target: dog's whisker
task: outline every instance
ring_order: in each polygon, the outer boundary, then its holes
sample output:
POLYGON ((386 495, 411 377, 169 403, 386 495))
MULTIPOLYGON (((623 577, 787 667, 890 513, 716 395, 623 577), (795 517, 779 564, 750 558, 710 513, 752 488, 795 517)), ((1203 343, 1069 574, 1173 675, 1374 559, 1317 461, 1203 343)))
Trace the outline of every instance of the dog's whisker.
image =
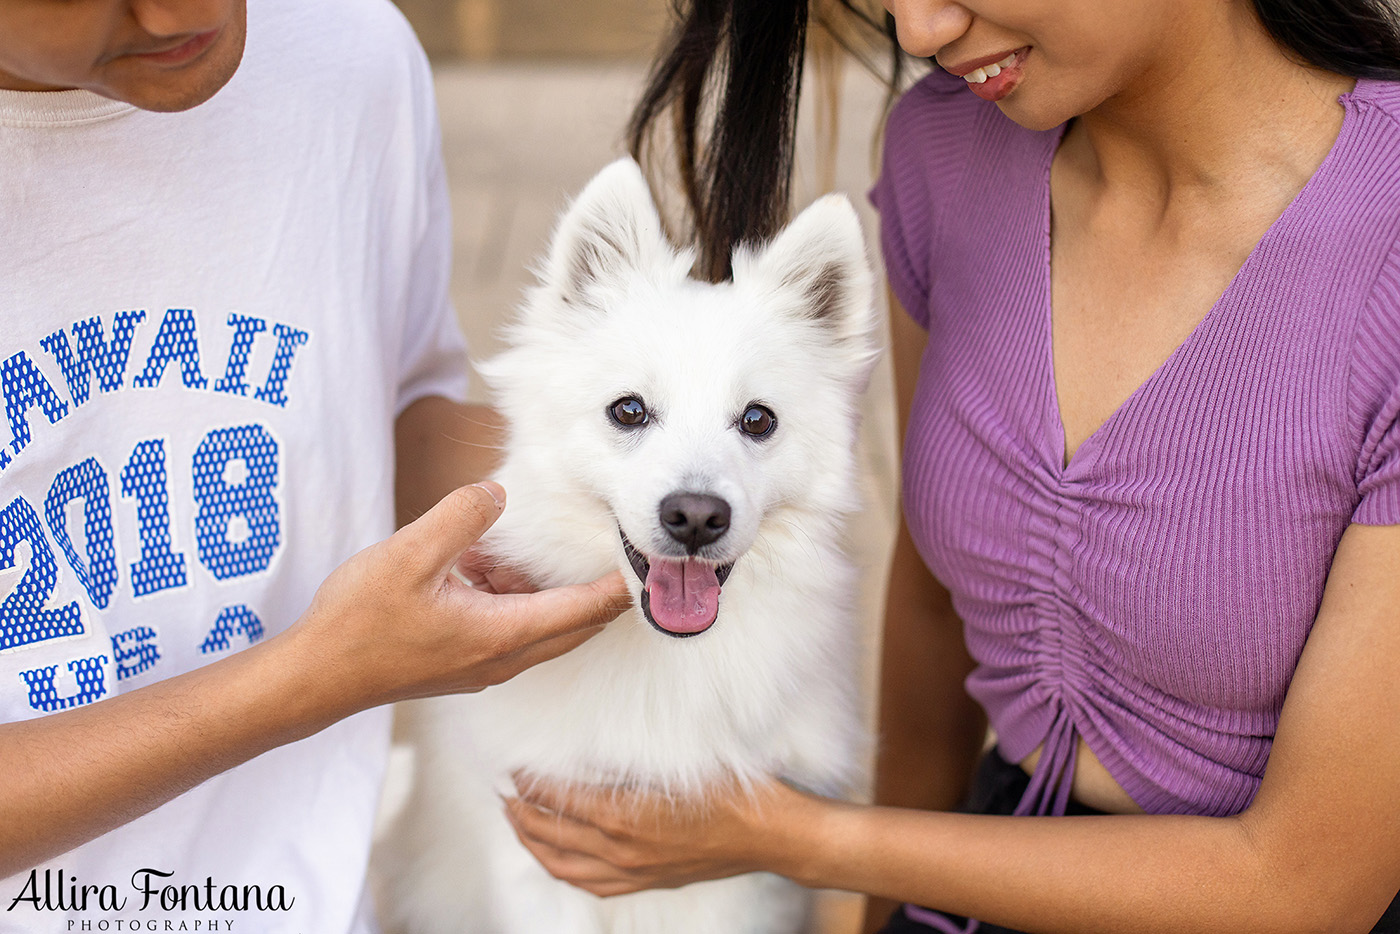
POLYGON ((459 446, 465 447, 469 447, 481 450, 487 450, 503 452, 509 449, 504 445, 473 441, 457 438, 449 438, 448 440, 459 446))
POLYGON ((795 540, 800 540, 799 544, 806 548, 810 557, 819 562, 824 561, 824 550, 818 546, 816 542, 802 525, 787 516, 776 516, 772 522, 791 534, 795 540))

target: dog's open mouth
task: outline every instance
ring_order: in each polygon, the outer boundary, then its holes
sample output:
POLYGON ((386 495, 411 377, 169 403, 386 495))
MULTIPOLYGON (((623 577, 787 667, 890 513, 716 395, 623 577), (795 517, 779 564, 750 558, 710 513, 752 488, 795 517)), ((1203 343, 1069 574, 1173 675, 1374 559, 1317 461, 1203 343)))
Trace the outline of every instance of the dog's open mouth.
POLYGON ((733 562, 718 566, 694 557, 682 559, 660 558, 650 559, 634 546, 619 527, 625 554, 643 586, 640 604, 644 615, 653 627, 664 634, 679 638, 697 635, 711 627, 717 619, 721 588, 732 570, 733 562))

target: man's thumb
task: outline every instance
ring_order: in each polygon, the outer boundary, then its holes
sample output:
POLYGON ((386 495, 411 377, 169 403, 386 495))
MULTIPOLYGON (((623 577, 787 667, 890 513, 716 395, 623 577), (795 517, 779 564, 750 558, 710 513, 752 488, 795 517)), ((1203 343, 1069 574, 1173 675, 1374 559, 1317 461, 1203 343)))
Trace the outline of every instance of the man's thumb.
POLYGON ((445 573, 453 566, 460 555, 475 543, 500 516, 505 504, 505 490, 492 480, 458 488, 444 497, 425 514, 402 530, 408 534, 406 544, 416 552, 412 560, 426 576, 437 576, 445 573))

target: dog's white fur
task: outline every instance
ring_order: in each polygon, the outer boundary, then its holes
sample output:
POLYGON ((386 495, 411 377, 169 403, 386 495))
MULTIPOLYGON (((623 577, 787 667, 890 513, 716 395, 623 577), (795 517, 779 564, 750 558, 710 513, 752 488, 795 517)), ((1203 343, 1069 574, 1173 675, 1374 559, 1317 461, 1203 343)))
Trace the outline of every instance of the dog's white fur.
POLYGON ((642 586, 624 554, 618 527, 647 555, 676 553, 658 519, 658 502, 674 490, 700 491, 725 498, 733 508, 729 532, 701 554, 717 563, 736 562, 722 590, 717 622, 698 636, 677 639, 657 631, 634 608, 576 650, 479 694, 420 702, 407 715, 417 748, 416 787, 380 858, 390 924, 417 934, 480 932, 519 934, 725 934, 791 932, 802 927, 807 900, 792 882, 760 874, 602 900, 550 878, 513 836, 497 798, 515 770, 574 783, 644 786, 689 796, 727 773, 742 781, 773 773, 824 794, 845 794, 858 778, 865 751, 857 688, 859 639, 853 613, 854 571, 844 552, 844 520, 859 504, 854 482, 855 404, 874 360, 872 282, 858 219, 845 198, 829 196, 813 204, 767 246, 735 253, 733 282, 707 285, 687 277, 694 257, 668 243, 640 168, 625 159, 607 168, 589 184, 560 222, 544 269, 509 334, 510 349, 481 367, 510 428, 506 458, 497 478, 508 490, 508 506, 488 538, 490 551, 545 586, 582 582, 621 567, 637 597, 642 586), (626 395, 642 398, 652 414, 646 427, 627 430, 609 420, 609 406, 626 395), (738 429, 740 414, 759 401, 778 416, 774 434, 759 441, 738 429))

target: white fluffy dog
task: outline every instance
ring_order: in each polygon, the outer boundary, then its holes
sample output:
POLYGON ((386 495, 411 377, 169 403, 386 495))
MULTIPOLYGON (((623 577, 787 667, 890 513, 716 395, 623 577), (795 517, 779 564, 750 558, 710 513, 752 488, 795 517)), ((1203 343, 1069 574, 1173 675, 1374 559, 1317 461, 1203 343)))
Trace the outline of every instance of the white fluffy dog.
POLYGON ((854 486, 855 404, 874 360, 872 282, 857 216, 844 197, 817 201, 767 246, 735 252, 733 282, 707 285, 687 277, 694 257, 668 243, 640 168, 627 159, 608 167, 589 184, 561 221, 541 276, 509 334, 510 349, 481 368, 510 427, 506 458, 497 478, 509 492, 509 505, 487 539, 491 553, 547 586, 586 582, 620 566, 631 582, 637 605, 579 648, 480 694, 420 702, 407 714, 418 751, 415 788, 387 847, 386 916, 412 934, 730 934, 800 930, 808 903, 798 886, 772 875, 757 874, 602 900, 550 878, 514 837, 497 796, 516 769, 564 782, 643 786, 690 795, 728 774, 741 781, 773 773, 821 793, 842 794, 858 777, 865 747, 856 687, 860 644, 853 615, 854 571, 844 552, 844 520, 860 504, 854 486))

